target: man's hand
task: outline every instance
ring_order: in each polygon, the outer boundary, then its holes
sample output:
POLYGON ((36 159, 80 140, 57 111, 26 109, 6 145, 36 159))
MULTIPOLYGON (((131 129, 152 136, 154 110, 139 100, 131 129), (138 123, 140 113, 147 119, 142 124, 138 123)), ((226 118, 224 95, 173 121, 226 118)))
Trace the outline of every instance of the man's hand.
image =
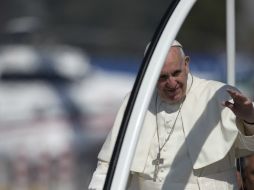
POLYGON ((226 108, 227 107, 232 110, 235 115, 239 118, 247 122, 248 123, 254 123, 254 108, 251 100, 239 92, 231 89, 228 89, 227 92, 229 93, 233 100, 233 103, 228 101, 223 102, 223 104, 226 108))

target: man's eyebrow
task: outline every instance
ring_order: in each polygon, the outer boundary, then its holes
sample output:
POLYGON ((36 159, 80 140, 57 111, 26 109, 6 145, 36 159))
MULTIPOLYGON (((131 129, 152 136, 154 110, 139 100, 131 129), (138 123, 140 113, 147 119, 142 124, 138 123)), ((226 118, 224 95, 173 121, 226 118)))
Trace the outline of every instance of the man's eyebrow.
POLYGON ((161 71, 160 75, 171 75, 182 71, 182 69, 178 69, 170 73, 165 71, 166 72, 162 71, 161 71))
POLYGON ((160 75, 168 75, 170 73, 166 72, 161 71, 160 75))
POLYGON ((173 73, 182 71, 182 69, 176 69, 173 73))
POLYGON ((172 74, 176 74, 182 72, 182 69, 178 69, 173 72, 172 73, 172 74))

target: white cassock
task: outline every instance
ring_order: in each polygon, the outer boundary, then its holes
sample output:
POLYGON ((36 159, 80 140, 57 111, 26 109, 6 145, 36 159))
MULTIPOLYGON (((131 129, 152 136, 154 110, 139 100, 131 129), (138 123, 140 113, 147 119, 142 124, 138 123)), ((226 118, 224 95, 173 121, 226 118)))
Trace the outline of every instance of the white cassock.
MULTIPOLYGON (((131 168, 130 187, 135 189, 148 190, 157 190, 161 189, 178 190, 230 190, 237 189, 236 180, 235 158, 250 153, 249 151, 254 151, 254 126, 245 123, 237 119, 231 110, 220 105, 223 101, 231 99, 225 89, 233 87, 221 83, 188 76, 188 88, 190 88, 180 111, 179 110, 180 105, 169 105, 160 100, 155 92, 146 115, 134 158, 131 168), (161 157, 164 163, 159 165, 158 175, 156 177, 156 181, 153 182, 155 167, 152 163, 158 154, 159 142, 161 147, 165 144, 161 151, 161 157), (164 143, 173 127, 174 129, 168 140, 164 143), (158 143, 158 134, 160 138, 158 143), (180 115, 177 117, 178 111, 180 115)), ((119 111, 114 125, 105 142, 98 156, 99 162, 88 189, 101 189, 103 185, 109 161, 122 118, 127 102, 126 98, 119 111)))

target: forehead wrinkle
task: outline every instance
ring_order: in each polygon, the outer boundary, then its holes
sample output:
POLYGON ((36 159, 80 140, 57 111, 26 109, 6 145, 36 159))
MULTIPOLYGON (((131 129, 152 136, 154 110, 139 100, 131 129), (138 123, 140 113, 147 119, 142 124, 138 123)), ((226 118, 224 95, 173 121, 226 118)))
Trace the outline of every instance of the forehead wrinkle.
POLYGON ((169 51, 168 56, 172 57, 178 60, 182 60, 185 56, 184 57, 184 53, 180 47, 171 47, 169 51))
POLYGON ((176 67, 181 67, 185 56, 184 55, 183 50, 182 52, 182 48, 178 47, 171 47, 165 61, 164 65, 163 70, 167 68, 166 67, 170 66, 171 68, 171 66, 176 67))
POLYGON ((181 47, 171 47, 170 50, 169 54, 170 53, 171 53, 179 60, 180 60, 184 59, 185 55, 181 47))

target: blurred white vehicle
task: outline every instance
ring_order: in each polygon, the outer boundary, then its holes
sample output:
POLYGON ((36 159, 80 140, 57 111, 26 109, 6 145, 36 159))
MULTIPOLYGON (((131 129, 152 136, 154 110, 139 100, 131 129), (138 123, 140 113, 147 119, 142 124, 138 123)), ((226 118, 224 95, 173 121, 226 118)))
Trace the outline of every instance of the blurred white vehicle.
MULTIPOLYGON (((25 45, 10 45, 0 47, 0 156, 0 168, 1 166, 1 158, 5 157, 8 161, 13 162, 11 165, 12 170, 15 170, 16 166, 22 164, 21 168, 32 163, 38 164, 44 159, 53 161, 58 160, 59 164, 69 154, 77 160, 81 156, 86 155, 87 160, 83 160, 92 169, 96 161, 94 158, 97 151, 113 123, 116 112, 125 94, 131 90, 134 81, 134 77, 129 75, 113 72, 109 72, 92 67, 88 56, 82 50, 67 46, 60 46, 45 48, 37 48, 25 45)), ((12 175, 19 172, 11 171, 12 175)), ((74 169, 81 169, 80 165, 74 169)), ((0 170, 0 184, 1 182, 1 172, 0 170)), ((74 165, 75 161, 70 165, 74 165)))

